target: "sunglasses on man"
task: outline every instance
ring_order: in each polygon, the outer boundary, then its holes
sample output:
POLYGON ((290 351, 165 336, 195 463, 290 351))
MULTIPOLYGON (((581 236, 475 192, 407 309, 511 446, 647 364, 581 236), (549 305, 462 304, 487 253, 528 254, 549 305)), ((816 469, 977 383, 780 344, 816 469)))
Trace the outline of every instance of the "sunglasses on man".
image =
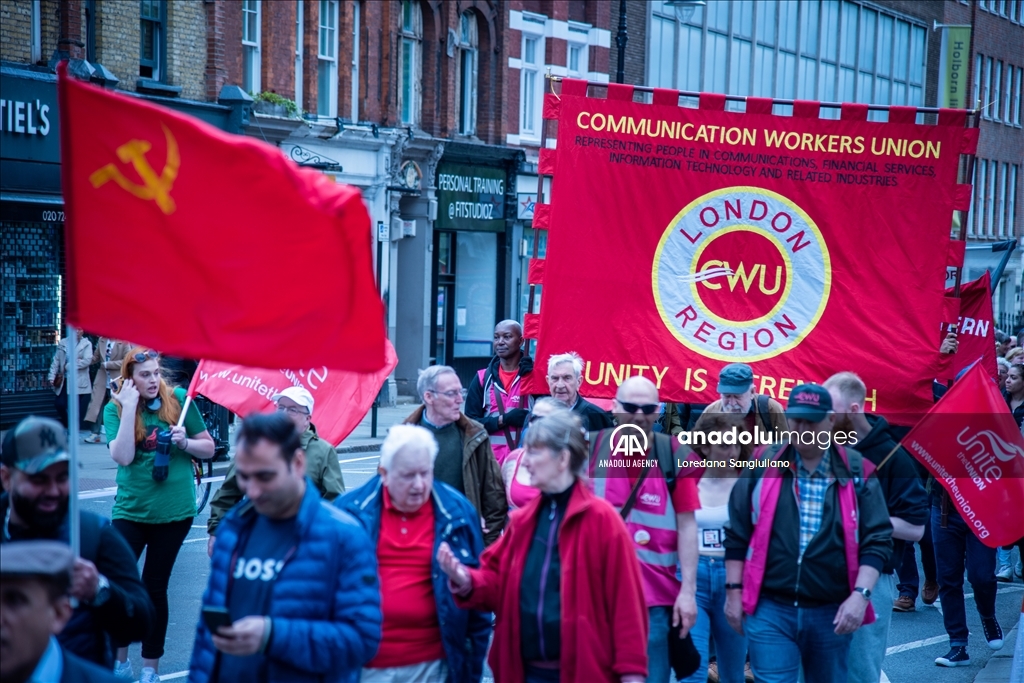
POLYGON ((625 413, 634 414, 639 411, 646 415, 651 415, 659 408, 659 404, 640 404, 640 405, 627 402, 623 402, 619 401, 625 413))

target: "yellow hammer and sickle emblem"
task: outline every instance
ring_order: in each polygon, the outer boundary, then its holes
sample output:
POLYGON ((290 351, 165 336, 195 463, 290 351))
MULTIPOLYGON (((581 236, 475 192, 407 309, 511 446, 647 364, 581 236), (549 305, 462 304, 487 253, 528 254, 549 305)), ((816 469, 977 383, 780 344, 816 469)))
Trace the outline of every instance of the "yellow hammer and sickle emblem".
POLYGON ((149 141, 133 139, 117 148, 116 153, 122 163, 131 163, 144 185, 137 185, 124 176, 120 169, 113 163, 107 164, 90 175, 90 181, 94 188, 99 188, 112 179, 118 186, 139 198, 146 200, 154 200, 165 215, 175 212, 176 206, 170 192, 180 166, 180 156, 177 142, 167 127, 161 123, 167 142, 167 160, 159 177, 146 159, 146 154, 153 147, 149 141))

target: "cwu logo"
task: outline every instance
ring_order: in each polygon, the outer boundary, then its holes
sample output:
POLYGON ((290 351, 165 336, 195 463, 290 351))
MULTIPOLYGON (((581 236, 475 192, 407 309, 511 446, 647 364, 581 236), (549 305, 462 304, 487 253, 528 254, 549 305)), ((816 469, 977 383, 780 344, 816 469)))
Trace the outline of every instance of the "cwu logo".
POLYGON ((826 306, 831 288, 831 264, 828 249, 817 225, 799 206, 784 196, 758 187, 738 186, 714 191, 697 198, 676 215, 665 229, 654 257, 652 283, 654 295, 663 323, 682 344, 700 355, 728 362, 765 360, 795 348, 815 327, 826 306))
POLYGON ((621 424, 614 429, 611 436, 612 449, 611 456, 619 455, 627 457, 644 456, 648 449, 648 436, 639 426, 632 424, 621 424))

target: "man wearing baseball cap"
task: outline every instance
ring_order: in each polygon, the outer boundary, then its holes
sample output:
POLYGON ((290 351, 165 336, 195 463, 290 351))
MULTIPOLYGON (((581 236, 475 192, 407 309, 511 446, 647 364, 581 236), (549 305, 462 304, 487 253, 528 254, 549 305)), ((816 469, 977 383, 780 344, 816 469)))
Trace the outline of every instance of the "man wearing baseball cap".
MULTIPOLYGON (((343 479, 335 447, 318 437, 315 425, 311 422, 314 406, 314 397, 303 387, 291 386, 272 397, 278 412, 282 412, 292 420, 301 436, 301 447, 306 455, 307 476, 311 479, 325 501, 332 501, 345 491, 343 479)), ((215 531, 224 515, 244 497, 236 481, 234 463, 227 472, 223 484, 210 502, 211 512, 208 522, 208 553, 212 555, 215 531)))
POLYGON ((790 429, 782 434, 783 442, 754 451, 759 467, 745 470, 731 494, 724 546, 726 550, 726 617, 736 631, 747 634, 750 660, 756 680, 763 683, 787 683, 797 680, 802 665, 806 683, 828 683, 847 680, 847 659, 853 631, 875 618, 868 602, 876 580, 892 552, 892 530, 883 494, 876 478, 865 474, 865 462, 859 452, 831 440, 836 417, 829 392, 819 385, 809 384, 793 388, 786 411, 790 429))
POLYGON ((11 683, 40 682, 81 683, 114 683, 118 680, 112 673, 77 657, 61 647, 57 637, 73 615, 69 599, 75 558, 67 544, 57 541, 16 541, 0 546, 0 680, 11 683))
MULTIPOLYGON (((148 631, 154 608, 140 577, 135 557, 128 544, 109 519, 88 511, 79 510, 80 557, 74 559, 70 596, 79 601, 59 637, 61 646, 67 651, 101 666, 113 667, 114 654, 110 639, 129 641, 148 631)), ((69 458, 64 427, 53 419, 29 416, 6 433, 2 447, 0 478, 6 491, 0 498, 0 520, 4 521, 0 535, 0 548, 5 554, 10 545, 26 541, 45 540, 69 544, 69 458)))
MULTIPOLYGON (((717 389, 720 399, 707 406, 703 413, 730 413, 743 416, 748 430, 754 434, 755 425, 761 433, 773 432, 778 433, 787 429, 786 418, 783 407, 774 399, 768 396, 756 393, 754 389, 754 375, 751 367, 743 363, 733 363, 723 367, 720 373, 717 389)), ((699 418, 693 429, 702 423, 699 418)))

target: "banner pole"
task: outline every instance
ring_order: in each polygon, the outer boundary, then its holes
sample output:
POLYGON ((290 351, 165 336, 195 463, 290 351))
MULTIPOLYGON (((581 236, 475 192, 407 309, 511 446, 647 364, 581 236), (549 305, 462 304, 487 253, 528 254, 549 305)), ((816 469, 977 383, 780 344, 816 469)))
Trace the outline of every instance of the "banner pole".
POLYGON ((75 327, 68 323, 66 340, 67 348, 66 352, 67 364, 65 385, 67 389, 68 406, 69 490, 69 542, 73 555, 77 558, 80 553, 79 486, 79 422, 77 350, 79 335, 75 327))
MULTIPOLYGON (((546 196, 544 188, 544 176, 538 172, 537 204, 550 204, 550 198, 546 196)), ((539 237, 540 231, 531 220, 531 228, 533 235, 533 240, 531 260, 537 259, 539 254, 539 237)), ((541 118, 541 137, 540 150, 547 149, 548 128, 549 120, 541 118)), ((527 313, 533 313, 536 290, 536 285, 530 282, 529 291, 527 313)), ((555 80, 548 71, 545 76, 549 87, 544 89, 546 94, 549 90, 554 95, 553 85, 555 80)), ((525 355, 531 355, 533 339, 526 339, 525 355)))

